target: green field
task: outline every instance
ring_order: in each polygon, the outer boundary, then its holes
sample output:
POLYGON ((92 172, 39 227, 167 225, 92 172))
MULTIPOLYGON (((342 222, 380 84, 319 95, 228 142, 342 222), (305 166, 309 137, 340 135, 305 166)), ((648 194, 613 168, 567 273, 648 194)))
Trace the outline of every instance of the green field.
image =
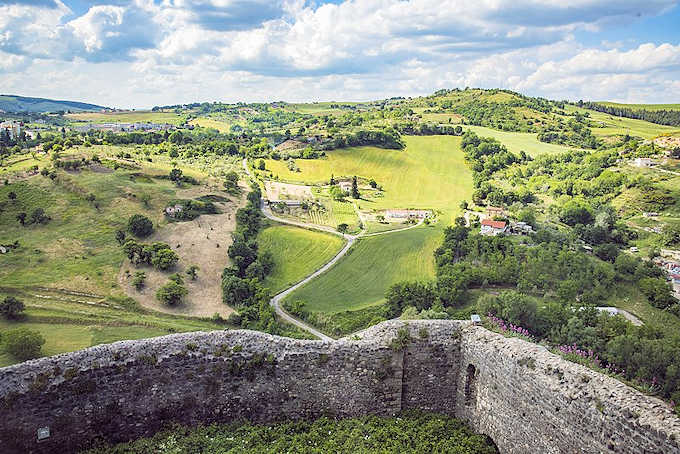
POLYGON ((594 125, 591 129, 593 133, 598 136, 621 135, 628 134, 634 136, 638 136, 646 139, 650 139, 662 134, 666 134, 680 131, 680 128, 655 124, 642 120, 619 117, 591 110, 582 109, 571 105, 566 105, 564 111, 571 112, 577 111, 581 113, 588 113, 594 125), (602 124, 605 127, 595 127, 602 124))
POLYGON ((613 107, 621 108, 625 108, 633 110, 646 110, 650 111, 667 110, 680 110, 680 104, 624 104, 612 102, 597 102, 597 104, 613 107))
POLYGON ((217 130, 222 133, 229 133, 231 125, 225 121, 216 120, 215 118, 202 117, 191 120, 191 124, 206 128, 212 128, 217 130))
POLYGON ((360 240, 341 261, 328 271, 291 294, 286 300, 291 301, 304 300, 306 310, 311 311, 332 313, 348 310, 355 310, 381 303, 384 299, 385 292, 390 285, 405 280, 431 279, 435 273, 433 251, 441 242, 441 228, 431 227, 419 227, 405 231, 365 238, 360 240))
POLYGON ((356 176, 366 179, 373 179, 384 188, 383 196, 357 202, 363 209, 377 209, 418 208, 439 210, 446 213, 457 212, 460 201, 464 199, 470 200, 472 189, 472 176, 465 162, 460 148, 461 138, 450 136, 405 136, 404 140, 406 144, 406 150, 392 150, 373 147, 361 147, 336 150, 327 153, 327 158, 312 160, 296 160, 301 172, 290 172, 283 161, 267 160, 267 168, 284 181, 301 182, 308 184, 326 183, 333 174, 336 178, 356 176))
POLYGON ((259 252, 269 252, 273 254, 275 266, 272 272, 263 283, 275 294, 293 285, 322 266, 333 258, 343 246, 343 241, 341 237, 334 235, 287 225, 277 225, 268 227, 259 233, 258 238, 259 252))
POLYGON ((478 135, 482 137, 492 137, 499 141, 506 146, 508 150, 514 153, 518 153, 524 151, 531 156, 536 156, 548 153, 559 153, 573 149, 572 147, 542 142, 537 139, 537 134, 533 133, 507 132, 480 126, 466 125, 462 130, 470 129, 478 135))
POLYGON ((384 196, 356 201, 362 209, 412 208, 428 208, 441 211, 444 215, 438 225, 418 227, 410 230, 361 239, 343 259, 330 270, 289 296, 289 301, 304 300, 309 311, 332 312, 357 309, 381 303, 388 287, 398 281, 430 278, 434 276, 433 250, 441 243, 442 226, 449 224, 458 212, 461 199, 471 200, 472 178, 460 148, 461 137, 443 136, 422 137, 405 137, 406 149, 399 151, 368 147, 351 148, 329 152, 327 158, 318 160, 297 160, 302 172, 290 172, 281 161, 268 161, 267 166, 282 178, 310 183, 326 182, 333 173, 336 177, 356 175, 367 179, 374 178, 384 189, 384 196))

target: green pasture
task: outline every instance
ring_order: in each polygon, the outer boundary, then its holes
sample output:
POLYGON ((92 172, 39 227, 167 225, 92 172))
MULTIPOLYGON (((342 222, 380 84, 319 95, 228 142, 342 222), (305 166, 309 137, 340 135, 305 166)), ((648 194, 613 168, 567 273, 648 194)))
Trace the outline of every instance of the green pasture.
POLYGON ((423 226, 404 231, 370 237, 359 240, 342 260, 329 270, 288 296, 287 301, 304 301, 308 311, 332 313, 363 308, 381 303, 384 299, 385 291, 394 283, 405 280, 432 279, 435 273, 433 251, 440 245, 442 229, 436 226, 423 226))
POLYGON ((463 130, 469 129, 478 135, 484 137, 491 137, 497 140, 507 147, 508 150, 514 153, 518 153, 524 151, 531 156, 535 157, 542 154, 553 153, 559 153, 573 149, 572 147, 556 144, 547 143, 539 141, 536 133, 507 132, 480 126, 466 125, 463 130))
POLYGON ((225 121, 218 120, 213 118, 205 117, 199 117, 191 120, 191 124, 206 128, 210 128, 215 129, 222 133, 229 133, 230 131, 231 124, 225 121))
POLYGON ((625 108, 633 110, 646 110, 650 111, 669 110, 680 110, 680 104, 626 104, 611 102, 597 102, 597 104, 613 107, 620 108, 625 108))
POLYGON ((335 150, 327 153, 327 157, 323 159, 307 160, 300 159, 295 161, 301 172, 291 172, 283 161, 267 160, 266 167, 282 180, 310 184, 327 184, 332 174, 336 179, 357 176, 365 180, 374 179, 383 189, 382 196, 358 200, 361 209, 397 209, 418 208, 439 210, 448 213, 458 212, 460 200, 470 200, 472 192, 472 175, 465 162, 460 146, 461 138, 450 136, 407 136, 403 138, 407 147, 403 150, 392 150, 373 147, 359 147, 335 150))
POLYGON ((593 125, 591 129, 594 135, 600 136, 621 135, 628 134, 632 136, 638 136, 646 139, 650 139, 663 134, 678 132, 680 128, 655 124, 642 120, 619 117, 591 110, 582 109, 571 105, 566 105, 564 111, 571 112, 577 111, 581 113, 588 113, 592 121, 593 125), (597 127, 600 125, 604 127, 597 127))
POLYGON ((305 229, 287 225, 276 224, 263 229, 258 236, 259 252, 270 252, 273 256, 275 265, 273 270, 263 283, 275 294, 295 284, 322 266, 333 258, 343 246, 343 240, 339 236, 305 229))

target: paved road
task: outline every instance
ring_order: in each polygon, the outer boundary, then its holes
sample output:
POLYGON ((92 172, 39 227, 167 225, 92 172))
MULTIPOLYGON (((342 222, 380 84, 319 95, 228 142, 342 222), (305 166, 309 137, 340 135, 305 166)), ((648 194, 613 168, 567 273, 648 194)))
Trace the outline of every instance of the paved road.
MULTIPOLYGON (((281 301, 287 296, 294 291, 320 275, 329 269, 342 258, 359 238, 380 235, 402 231, 417 227, 423 223, 422 219, 416 224, 404 228, 367 234, 363 231, 357 235, 344 234, 339 232, 331 227, 302 222, 295 221, 279 217, 275 215, 267 208, 262 203, 260 207, 265 217, 277 222, 293 225, 304 228, 317 230, 341 236, 347 241, 343 248, 328 262, 320 268, 293 286, 275 295, 270 301, 271 304, 278 316, 304 330, 325 341, 333 341, 334 339, 322 333, 311 326, 287 313, 281 306, 281 301)), ((250 178, 255 179, 247 165, 247 161, 245 158, 242 162, 244 169, 250 178)))

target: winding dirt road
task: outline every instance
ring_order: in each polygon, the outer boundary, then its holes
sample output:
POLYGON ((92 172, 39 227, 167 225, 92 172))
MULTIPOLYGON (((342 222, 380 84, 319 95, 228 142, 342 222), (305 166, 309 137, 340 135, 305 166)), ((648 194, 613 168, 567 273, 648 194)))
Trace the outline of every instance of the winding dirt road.
MULTIPOLYGON (((297 289, 314 279, 329 269, 334 265, 345 255, 358 239, 373 236, 398 232, 414 228, 420 226, 424 221, 422 218, 417 224, 398 229, 366 234, 363 230, 357 235, 344 234, 328 226, 324 226, 291 220, 279 217, 275 215, 261 202, 260 208, 264 216, 271 220, 281 223, 287 224, 309 229, 321 231, 341 236, 346 240, 344 247, 327 263, 294 285, 272 297, 270 303, 279 317, 312 334, 322 340, 327 341, 335 340, 299 319, 294 317, 283 309, 281 305, 282 300, 297 289)), ((247 165, 247 161, 245 158, 242 162, 244 170, 251 179, 255 180, 254 176, 251 172, 247 165)))

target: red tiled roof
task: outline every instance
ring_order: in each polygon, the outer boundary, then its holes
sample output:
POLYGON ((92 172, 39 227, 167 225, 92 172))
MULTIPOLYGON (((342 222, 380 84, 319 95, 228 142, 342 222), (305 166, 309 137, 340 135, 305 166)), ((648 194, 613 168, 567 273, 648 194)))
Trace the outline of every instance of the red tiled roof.
POLYGON ((495 229, 503 229, 507 226, 505 221, 496 221, 488 219, 485 219, 481 221, 481 225, 489 226, 495 229))

